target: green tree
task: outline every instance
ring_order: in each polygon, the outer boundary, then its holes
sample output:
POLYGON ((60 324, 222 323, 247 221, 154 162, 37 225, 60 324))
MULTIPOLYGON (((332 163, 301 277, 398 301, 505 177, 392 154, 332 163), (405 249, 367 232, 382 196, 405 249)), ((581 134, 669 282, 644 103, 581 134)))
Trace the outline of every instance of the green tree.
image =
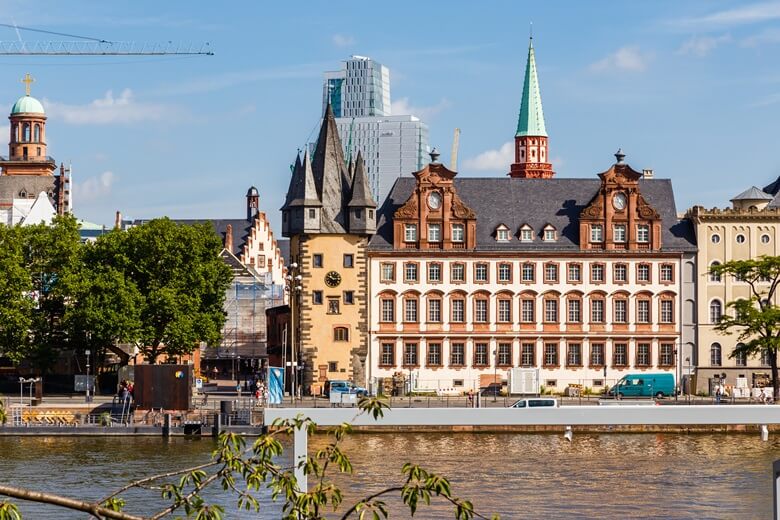
POLYGON ((772 256, 762 256, 757 259, 729 261, 711 268, 711 273, 729 276, 746 284, 749 289, 749 297, 745 299, 738 299, 727 303, 726 309, 716 327, 718 331, 727 334, 737 333, 739 343, 729 356, 734 357, 738 355, 753 356, 766 352, 769 359, 773 382, 774 400, 780 399, 780 381, 778 381, 778 368, 777 357, 780 344, 780 309, 776 301, 776 293, 780 280, 780 257, 772 256))
POLYGON ((32 323, 32 314, 35 304, 31 295, 33 287, 29 273, 25 266, 21 235, 19 228, 13 227, 0 226, 0 290, 0 352, 9 357, 13 362, 18 363, 24 358, 29 340, 29 334, 32 323))

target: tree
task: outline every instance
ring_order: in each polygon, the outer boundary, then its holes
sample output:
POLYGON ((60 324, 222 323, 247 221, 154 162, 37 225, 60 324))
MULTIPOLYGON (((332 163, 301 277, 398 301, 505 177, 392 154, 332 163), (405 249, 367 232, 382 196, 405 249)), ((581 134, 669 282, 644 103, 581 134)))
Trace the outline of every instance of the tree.
POLYGON ((766 351, 769 359, 773 382, 774 400, 780 399, 780 381, 778 381, 778 368, 777 357, 780 344, 780 311, 775 298, 780 279, 780 257, 770 256, 762 256, 757 259, 729 261, 712 267, 710 273, 731 276, 747 285, 750 293, 748 298, 735 300, 727 303, 726 309, 716 327, 717 331, 728 334, 737 333, 740 344, 731 352, 730 357, 744 354, 746 356, 759 355, 766 351))
POLYGON ((32 296, 32 282, 24 263, 24 258, 19 228, 0 226, 0 290, 0 352, 7 356, 13 361, 17 363, 23 359, 25 352, 24 346, 28 344, 30 330, 32 323, 32 312, 35 304, 32 296))
MULTIPOLYGON (((207 503, 200 493, 207 487, 217 482, 225 492, 235 494, 238 508, 260 512, 262 506, 254 494, 264 488, 270 490, 272 499, 281 501, 283 518, 287 520, 324 520, 326 514, 346 520, 350 518, 379 520, 389 518, 390 512, 385 496, 396 494, 413 516, 422 505, 430 505, 432 499, 437 498, 451 503, 456 520, 488 519, 475 511, 472 502, 454 496, 449 480, 414 464, 404 464, 401 473, 401 481, 361 499, 347 507, 343 504, 342 490, 328 477, 331 470, 350 475, 353 469, 348 457, 339 446, 352 429, 349 423, 342 424, 331 431, 332 442, 299 462, 300 467, 315 482, 311 490, 302 490, 298 486, 293 467, 283 467, 277 463, 283 451, 279 436, 303 429, 311 436, 317 425, 302 416, 292 420, 278 421, 271 432, 262 435, 248 448, 244 436, 228 433, 222 433, 211 461, 197 466, 153 476, 132 482, 96 502, 92 502, 0 484, 0 495, 39 502, 88 513, 98 518, 126 520, 145 520, 138 515, 126 512, 127 504, 121 495, 132 489, 161 490, 163 498, 171 503, 146 519, 157 520, 183 510, 187 517, 199 520, 222 520, 224 511, 221 506, 207 503)), ((380 398, 362 398, 359 404, 360 412, 379 418, 388 407, 380 398)), ((18 520, 18 510, 12 502, 0 501, 0 520, 18 520)))

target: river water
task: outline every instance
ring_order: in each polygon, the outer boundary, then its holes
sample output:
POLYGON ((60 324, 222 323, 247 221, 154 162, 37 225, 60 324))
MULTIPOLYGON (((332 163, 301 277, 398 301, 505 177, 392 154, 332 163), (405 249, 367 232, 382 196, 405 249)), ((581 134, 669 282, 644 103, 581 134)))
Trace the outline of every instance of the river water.
MULTIPOLYGON (((350 456, 356 473, 349 479, 339 479, 348 501, 400 482, 400 467, 409 460, 450 478, 455 495, 472 500, 480 513, 500 513, 503 519, 541 518, 770 518, 772 514, 771 464, 780 456, 780 435, 774 434, 767 443, 761 441, 758 434, 622 434, 576 435, 571 444, 558 434, 390 433, 384 434, 353 434, 343 447, 350 456)), ((130 480, 207 461, 214 446, 212 439, 156 438, 29 437, 18 438, 0 437, 0 482, 82 498, 97 499, 130 480)), ((84 519, 86 515, 19 501, 25 519, 84 519)), ((227 518, 279 518, 279 509, 265 498, 263 513, 237 512, 229 498, 216 490, 206 498, 229 506, 227 518)), ((134 492, 128 496, 128 511, 147 515, 160 508, 154 508, 159 492, 134 492)), ((453 518, 452 508, 434 498, 434 507, 421 509, 414 518, 430 519, 453 518)), ((392 518, 410 518, 398 501, 388 500, 393 510, 392 518)), ((310 441, 310 451, 325 444, 329 439, 318 435, 310 441)))

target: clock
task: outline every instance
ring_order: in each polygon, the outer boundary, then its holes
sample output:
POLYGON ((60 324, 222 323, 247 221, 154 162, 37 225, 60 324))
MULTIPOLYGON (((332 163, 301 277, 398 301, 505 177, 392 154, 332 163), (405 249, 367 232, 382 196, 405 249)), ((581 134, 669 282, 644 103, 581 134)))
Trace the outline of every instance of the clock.
POLYGON ((325 276, 325 282, 327 286, 333 288, 338 286, 341 282, 341 276, 338 272, 334 271, 329 271, 325 276))
POLYGON ((614 195, 613 200, 613 205, 615 209, 620 210, 625 209, 627 203, 627 199, 625 193, 619 192, 614 195))
POLYGON ((438 192, 434 191, 429 194, 428 199, 428 204, 430 208, 436 210, 440 208, 442 201, 442 195, 438 192))

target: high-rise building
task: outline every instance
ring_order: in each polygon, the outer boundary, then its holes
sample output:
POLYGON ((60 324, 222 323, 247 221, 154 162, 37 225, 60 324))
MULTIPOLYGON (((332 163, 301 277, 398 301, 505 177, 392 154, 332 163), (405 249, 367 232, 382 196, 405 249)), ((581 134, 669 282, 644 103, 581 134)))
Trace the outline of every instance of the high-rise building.
POLYGON ((339 71, 325 72, 323 86, 323 113, 330 104, 344 149, 344 155, 347 162, 354 161, 358 152, 362 155, 371 192, 375 200, 381 201, 388 192, 396 178, 407 175, 422 168, 429 150, 427 125, 414 115, 391 115, 389 69, 368 57, 352 56, 339 71))

